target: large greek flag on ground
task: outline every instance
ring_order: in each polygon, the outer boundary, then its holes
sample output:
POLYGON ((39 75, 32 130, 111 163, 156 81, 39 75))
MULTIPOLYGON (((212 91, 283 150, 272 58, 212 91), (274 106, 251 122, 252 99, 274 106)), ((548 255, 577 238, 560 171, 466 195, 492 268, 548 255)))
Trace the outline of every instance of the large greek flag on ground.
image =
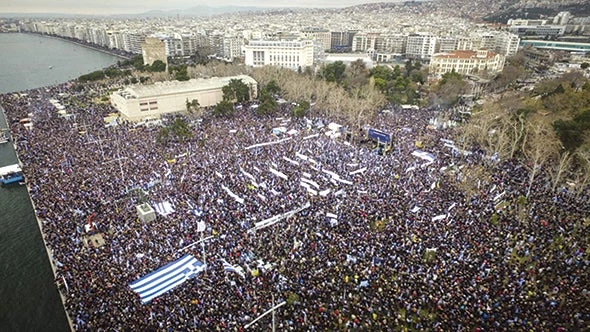
POLYGON ((188 280, 205 270, 206 265, 198 261, 191 255, 185 255, 185 256, 162 267, 129 284, 133 291, 139 294, 142 303, 145 304, 155 298, 188 280))

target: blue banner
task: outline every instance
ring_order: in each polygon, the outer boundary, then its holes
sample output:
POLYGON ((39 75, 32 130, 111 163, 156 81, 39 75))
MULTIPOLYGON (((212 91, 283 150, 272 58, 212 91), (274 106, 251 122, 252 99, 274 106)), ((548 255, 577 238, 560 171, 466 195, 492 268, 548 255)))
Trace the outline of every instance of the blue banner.
POLYGON ((390 143, 391 141, 391 134, 388 134, 384 132, 374 129, 373 130, 372 128, 368 130, 368 136, 371 138, 376 140, 380 142, 386 143, 390 143))

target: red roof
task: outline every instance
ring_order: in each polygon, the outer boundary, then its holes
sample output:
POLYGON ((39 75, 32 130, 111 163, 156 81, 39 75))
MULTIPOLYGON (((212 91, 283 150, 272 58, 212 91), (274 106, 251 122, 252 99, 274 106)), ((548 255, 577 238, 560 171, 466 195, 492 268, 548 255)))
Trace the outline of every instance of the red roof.
POLYGON ((478 57, 478 51, 466 50, 457 50, 455 51, 436 54, 435 53, 434 57, 441 58, 451 58, 464 59, 479 58, 477 59, 485 58, 489 59, 494 57, 496 55, 494 52, 486 50, 485 52, 486 56, 484 57, 478 57))

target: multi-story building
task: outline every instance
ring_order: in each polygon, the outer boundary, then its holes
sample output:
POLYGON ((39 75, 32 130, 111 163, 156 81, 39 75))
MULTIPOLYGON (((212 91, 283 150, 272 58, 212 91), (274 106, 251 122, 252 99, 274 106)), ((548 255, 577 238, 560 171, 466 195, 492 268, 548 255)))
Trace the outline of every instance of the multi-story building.
POLYGON ((350 51, 352 49, 352 45, 353 39, 357 31, 331 31, 331 45, 330 49, 333 51, 346 52, 350 51))
POLYGON ((123 38, 123 48, 125 51, 133 53, 138 54, 142 53, 142 49, 141 45, 144 41, 146 37, 142 34, 134 32, 124 32, 123 34, 122 32, 123 38))
POLYGON ((407 39, 406 50, 406 57, 413 59, 419 59, 423 60, 428 59, 435 53, 437 37, 431 34, 427 33, 417 33, 408 35, 407 39))
POLYGON ((331 49, 331 34, 329 30, 320 28, 312 27, 307 28, 303 29, 302 28, 301 33, 305 38, 314 40, 324 51, 331 49))
POLYGON ((293 70, 300 70, 313 66, 314 52, 314 43, 310 40, 253 40, 243 47, 245 54, 245 64, 253 67, 269 65, 289 68, 293 70))
POLYGON ((368 50, 367 53, 372 55, 372 59, 378 62, 388 62, 392 61, 396 58, 402 57, 405 52, 405 48, 407 37, 406 35, 396 34, 386 34, 380 36, 376 39, 374 51, 368 50))
POLYGON ((108 46, 108 41, 109 39, 106 30, 103 28, 91 28, 90 31, 90 42, 94 43, 101 46, 106 47, 108 46))
POLYGON ((379 36, 376 40, 375 47, 376 53, 386 53, 390 54, 401 55, 405 53, 405 49, 407 40, 407 36, 399 34, 386 34, 379 36))
POLYGON ((456 40, 456 50, 470 50, 474 49, 474 44, 472 38, 468 37, 457 37, 456 40))
POLYGON ((223 54, 224 50, 224 35, 225 34, 220 31, 214 31, 208 35, 208 43, 211 50, 214 54, 219 55, 223 54))
POLYGON ((223 57, 231 61, 236 58, 240 58, 243 57, 242 51, 244 44, 244 39, 240 36, 225 36, 223 39, 223 57))
POLYGON ((545 25, 549 22, 547 20, 539 19, 510 19, 506 23, 510 26, 530 26, 545 25))
POLYGON ((114 49, 122 49, 123 47, 123 39, 122 34, 118 31, 107 31, 108 41, 108 47, 114 49))
POLYGON ((522 26, 514 25, 509 27, 509 31, 516 34, 521 35, 553 36, 562 35, 565 33, 566 25, 550 25, 522 26))
POLYGON ((562 12, 560 12, 554 17, 553 22, 554 25, 565 25, 569 23, 569 22, 573 17, 573 16, 570 12, 566 11, 562 12))
POLYGON ((502 54, 508 57, 515 54, 518 50, 519 44, 520 39, 518 35, 504 31, 489 31, 478 35, 473 38, 472 47, 471 49, 486 49, 495 51, 497 53, 502 54))
POLYGON ((452 37, 441 37, 443 38, 438 38, 437 42, 438 42, 437 48, 438 52, 450 52, 456 50, 457 50, 458 41, 456 38, 452 37))
POLYGON ((376 50, 376 42, 380 35, 380 33, 369 33, 359 32, 353 37, 352 46, 352 52, 365 52, 369 50, 376 50))
POLYGON ((434 54, 430 61, 429 71, 431 75, 439 76, 452 71, 465 75, 476 75, 484 73, 491 75, 495 75, 503 69, 505 60, 505 56, 488 50, 479 50, 477 51, 465 50, 434 54))
POLYGON ((86 26, 78 25, 74 27, 74 38, 75 38, 82 41, 89 42, 89 30, 86 26))

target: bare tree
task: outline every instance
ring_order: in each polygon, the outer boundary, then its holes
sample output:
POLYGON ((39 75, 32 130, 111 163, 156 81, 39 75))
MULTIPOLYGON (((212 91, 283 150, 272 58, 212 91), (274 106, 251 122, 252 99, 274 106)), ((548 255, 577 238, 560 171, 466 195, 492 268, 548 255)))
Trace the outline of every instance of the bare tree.
POLYGON ((581 150, 576 152, 576 156, 580 164, 576 184, 576 194, 579 195, 589 188, 588 187, 590 184, 590 150, 581 150))
POLYGON ((530 124, 524 139, 523 146, 523 152, 528 162, 524 164, 529 172, 529 182, 526 197, 529 196, 534 180, 541 170, 544 165, 558 154, 560 145, 558 140, 551 128, 543 123, 530 124))
POLYGON ((552 190, 554 191, 561 181, 564 175, 568 172, 572 165, 573 158, 570 152, 566 151, 559 157, 558 162, 554 164, 549 174, 551 178, 552 184, 552 190))

